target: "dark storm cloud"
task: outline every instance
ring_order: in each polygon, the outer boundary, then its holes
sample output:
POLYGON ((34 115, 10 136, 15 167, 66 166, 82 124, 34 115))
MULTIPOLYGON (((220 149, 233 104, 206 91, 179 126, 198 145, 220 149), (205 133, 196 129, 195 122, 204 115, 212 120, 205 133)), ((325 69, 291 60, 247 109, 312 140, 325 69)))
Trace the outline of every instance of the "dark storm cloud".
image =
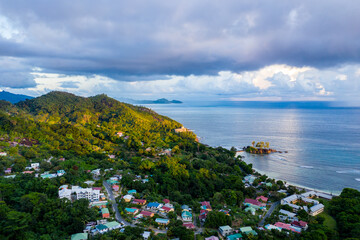
POLYGON ((6 33, 4 29, 0 29, 0 56, 20 58, 30 66, 40 67, 45 70, 70 74, 102 74, 121 80, 128 80, 130 75, 140 75, 146 81, 148 75, 163 75, 216 74, 221 70, 237 71, 257 69, 267 65, 282 63, 297 66, 327 67, 348 62, 360 62, 360 5, 353 1, 234 1, 125 1, 95 0, 77 1, 14 0, 0 2, 0 14, 16 32, 16 34, 6 33))

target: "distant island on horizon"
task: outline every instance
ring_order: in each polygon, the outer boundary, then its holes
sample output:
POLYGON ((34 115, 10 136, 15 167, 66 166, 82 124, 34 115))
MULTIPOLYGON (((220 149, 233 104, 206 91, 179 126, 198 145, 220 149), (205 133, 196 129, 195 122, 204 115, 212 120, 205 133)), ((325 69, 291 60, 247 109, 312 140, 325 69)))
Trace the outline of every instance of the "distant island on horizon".
POLYGON ((140 100, 128 99, 126 100, 133 104, 181 104, 184 102, 177 100, 169 100, 165 98, 160 98, 162 99, 152 100, 140 100))
POLYGON ((0 100, 2 100, 10 102, 13 104, 17 103, 21 101, 23 101, 27 99, 33 99, 33 97, 25 95, 20 94, 16 94, 8 92, 3 90, 3 91, 0 92, 0 100))

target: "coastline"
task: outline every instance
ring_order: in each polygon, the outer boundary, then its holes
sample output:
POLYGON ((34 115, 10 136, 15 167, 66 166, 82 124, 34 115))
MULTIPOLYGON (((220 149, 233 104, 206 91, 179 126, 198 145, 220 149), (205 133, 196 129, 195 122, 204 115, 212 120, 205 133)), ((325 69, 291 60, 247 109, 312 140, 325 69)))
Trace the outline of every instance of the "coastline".
MULTIPOLYGON (((269 174, 263 171, 261 171, 253 167, 252 167, 255 171, 256 172, 262 175, 266 175, 276 180, 280 180, 286 183, 286 185, 294 186, 295 187, 299 190, 312 191, 330 195, 334 197, 335 196, 339 196, 341 192, 333 192, 326 190, 312 188, 291 182, 288 181, 277 177, 278 178, 274 178, 270 176, 272 174, 269 174)), ((246 162, 248 165, 249 163, 245 161, 246 158, 240 154, 242 153, 239 150, 234 157, 241 156, 242 156, 242 161, 246 162)))

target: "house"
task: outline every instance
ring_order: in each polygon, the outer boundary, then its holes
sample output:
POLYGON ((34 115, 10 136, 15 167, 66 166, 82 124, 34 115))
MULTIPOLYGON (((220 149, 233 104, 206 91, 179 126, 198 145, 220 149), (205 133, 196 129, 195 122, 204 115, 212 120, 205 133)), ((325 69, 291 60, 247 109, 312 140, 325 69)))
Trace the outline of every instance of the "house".
POLYGON ((183 221, 192 221, 192 215, 189 211, 185 210, 183 210, 181 216, 183 221))
POLYGON ((104 233, 108 231, 109 230, 108 227, 103 224, 100 224, 96 226, 97 231, 99 231, 99 233, 104 233))
POLYGON ((250 204, 257 206, 262 207, 266 206, 266 204, 260 202, 254 199, 252 199, 246 198, 244 202, 250 204))
POLYGON ((150 238, 151 232, 147 231, 143 231, 145 232, 142 234, 143 239, 146 240, 150 238))
POLYGON ((100 174, 100 169, 94 169, 96 170, 92 170, 91 173, 92 175, 96 176, 100 176, 101 172, 100 174))
POLYGON ((125 208, 125 210, 128 214, 132 214, 133 215, 137 214, 139 210, 136 208, 125 208))
POLYGON ((112 221, 104 224, 109 230, 113 230, 116 229, 121 228, 121 224, 120 223, 115 221, 112 221))
POLYGON ((291 224, 288 224, 280 222, 277 222, 273 225, 282 229, 283 229, 297 233, 301 233, 301 229, 298 228, 290 225, 291 224))
POLYGON ((257 201, 265 203, 268 201, 268 198, 263 196, 260 196, 256 198, 257 201))
POLYGON ((31 174, 35 172, 33 171, 24 171, 21 173, 26 174, 31 174))
POLYGON ((230 215, 229 211, 222 209, 218 211, 221 212, 228 216, 230 216, 230 215))
POLYGON ((0 156, 7 156, 7 153, 5 152, 0 152, 0 156))
POLYGON ((112 155, 108 155, 109 158, 111 159, 115 159, 116 157, 117 156, 110 154, 112 155))
POLYGON ((292 226, 299 227, 305 230, 307 230, 308 226, 307 222, 301 221, 302 220, 298 221, 293 221, 291 224, 292 226))
POLYGON ((283 209, 282 208, 279 212, 279 213, 287 216, 293 218, 297 215, 296 214, 283 209))
POLYGON ((118 192, 119 190, 119 185, 113 185, 112 188, 114 191, 118 192))
POLYGON ((240 228, 241 233, 248 235, 250 235, 257 236, 257 232, 253 230, 250 226, 248 226, 240 228))
POLYGON ((247 175, 246 177, 245 175, 243 182, 250 183, 248 184, 253 184, 253 183, 256 178, 256 176, 251 175, 247 175))
POLYGON ((253 207, 249 206, 250 207, 246 207, 244 211, 247 212, 251 212, 252 215, 255 215, 256 211, 257 210, 253 207))
POLYGON ((170 212, 175 210, 173 209, 175 208, 171 207, 164 206, 160 208, 160 211, 163 212, 169 213, 170 212))
POLYGON ((155 221, 157 223, 160 225, 168 225, 170 221, 168 220, 170 219, 156 218, 155 221))
POLYGON ((174 129, 175 133, 179 133, 186 132, 189 130, 183 126, 180 128, 174 129))
POLYGON ((232 234, 233 230, 230 226, 226 225, 224 226, 220 226, 219 229, 218 228, 220 234, 224 237, 226 237, 228 235, 232 234))
POLYGON ((128 194, 132 194, 130 195, 135 194, 138 192, 136 190, 132 189, 133 190, 128 190, 128 194))
POLYGON ((187 228, 188 229, 192 229, 190 230, 197 228, 193 225, 194 224, 190 222, 188 223, 183 223, 183 226, 187 228))
POLYGON ((110 216, 109 209, 107 208, 102 208, 101 211, 102 217, 105 218, 109 218, 110 216))
POLYGON ((165 204, 169 204, 170 202, 170 200, 168 199, 163 199, 163 201, 165 204))
POLYGON ((203 222, 205 222, 208 212, 209 211, 204 210, 200 210, 199 220, 203 222))
POLYGON ((135 198, 133 196, 128 194, 128 195, 123 196, 123 199, 126 201, 124 202, 129 202, 133 199, 131 198, 135 198))
POLYGON ((122 137, 123 136, 123 132, 120 131, 115 134, 115 135, 119 137, 122 137))
POLYGON ((88 238, 88 233, 79 233, 71 235, 71 240, 87 240, 88 238))
POLYGON ((158 209, 162 207, 164 205, 156 202, 151 202, 147 204, 147 209, 157 210, 158 209))
POLYGON ((143 205, 147 204, 146 203, 146 200, 144 199, 134 199, 132 202, 132 204, 143 205))
POLYGON ((210 202, 206 201, 202 202, 200 202, 201 206, 201 209, 209 211, 212 211, 212 206, 211 208, 210 202))
POLYGON ((324 211, 324 205, 322 204, 318 204, 313 206, 310 208, 310 212, 309 215, 314 216, 318 215, 319 214, 324 211))
POLYGON ((226 239, 227 240, 238 240, 242 239, 242 235, 239 233, 235 233, 237 234, 232 234, 227 236, 226 239))
POLYGON ((141 211, 140 214, 144 217, 150 217, 150 218, 154 216, 154 213, 147 211, 141 211))
POLYGON ((187 205, 182 205, 181 208, 182 210, 186 210, 190 211, 190 207, 187 205))
POLYGON ((35 169, 39 169, 40 164, 38 163, 32 163, 30 164, 31 168, 37 170, 35 169))
POLYGON ((210 236, 212 237, 205 238, 205 240, 219 240, 219 238, 215 236, 210 236))
POLYGON ((88 185, 92 185, 96 183, 95 182, 90 180, 83 182, 88 185))
POLYGON ((59 170, 58 169, 57 174, 58 177, 63 176, 66 172, 63 170, 59 170))
POLYGON ((6 174, 11 174, 12 168, 8 168, 4 171, 5 173, 6 174))
POLYGON ((267 224, 266 226, 265 224, 265 229, 270 230, 274 229, 280 231, 281 231, 281 228, 278 227, 271 224, 267 224))

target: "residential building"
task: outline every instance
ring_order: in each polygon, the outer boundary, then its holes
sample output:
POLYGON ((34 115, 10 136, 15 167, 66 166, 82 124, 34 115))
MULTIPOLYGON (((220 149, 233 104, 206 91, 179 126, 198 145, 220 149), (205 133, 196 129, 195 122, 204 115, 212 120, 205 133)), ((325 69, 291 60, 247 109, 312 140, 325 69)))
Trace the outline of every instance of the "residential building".
POLYGON ((74 199, 76 200, 81 199, 87 199, 92 202, 93 201, 98 201, 99 199, 100 191, 98 190, 94 190, 91 188, 82 188, 77 186, 73 186, 72 189, 62 188, 64 189, 59 190, 59 198, 66 198, 70 200, 72 200, 72 195, 74 195, 74 199))
POLYGON ((296 214, 283 209, 282 209, 278 212, 281 214, 283 214, 287 216, 292 217, 292 218, 296 216, 296 214))
POLYGON ((230 226, 226 225, 224 226, 220 226, 219 229, 218 228, 220 234, 224 237, 226 237, 228 235, 232 234, 233 230, 230 226))
POLYGON ((201 209, 209 211, 212 211, 212 206, 211 208, 210 202, 206 201, 202 202, 200 202, 201 206, 201 209))
POLYGON ((119 185, 113 185, 112 188, 114 191, 118 192, 119 190, 119 185))
POLYGON ((123 199, 126 201, 124 202, 129 202, 133 199, 131 198, 135 198, 133 196, 128 194, 128 195, 123 196, 123 199))
POLYGON ((168 199, 163 199, 163 201, 165 204, 169 204, 170 202, 170 200, 168 199))
POLYGON ((189 223, 183 223, 183 226, 187 228, 187 229, 191 229, 191 230, 196 228, 193 224, 192 222, 187 222, 189 223))
POLYGON ((153 217, 154 215, 154 213, 147 211, 141 211, 140 214, 144 217, 153 217))
POLYGON ((210 236, 212 237, 205 238, 205 240, 219 240, 219 238, 215 236, 210 236))
POLYGON ((324 205, 322 204, 317 204, 319 205, 315 205, 310 208, 310 213, 308 213, 312 216, 315 216, 319 214, 324 211, 324 205))
POLYGON ((109 209, 107 208, 102 208, 101 211, 102 217, 105 218, 109 218, 110 216, 109 209))
POLYGON ((263 196, 258 196, 256 199, 257 201, 265 203, 268 201, 268 198, 263 196))
POLYGON ((144 240, 146 240, 150 238, 151 232, 147 231, 144 231, 143 235, 142 236, 144 240))
POLYGON ((248 226, 240 228, 241 233, 248 235, 250 235, 257 236, 257 232, 253 230, 250 226, 248 226))
POLYGON ((183 126, 180 128, 174 129, 175 133, 179 133, 186 132, 189 130, 183 126))
POLYGON ((88 238, 88 233, 79 233, 71 235, 71 240, 87 240, 88 238))
POLYGON ((58 178, 59 177, 63 176, 66 172, 63 170, 58 170, 57 173, 58 178))
POLYGON ((159 209, 164 205, 156 202, 151 202, 147 204, 147 209, 150 209, 155 210, 159 209))
POLYGON ((0 156, 7 156, 7 153, 5 152, 0 152, 0 156))
POLYGON ((226 239, 227 240, 238 240, 242 239, 242 235, 239 233, 235 233, 237 234, 232 234, 227 236, 226 239))
POLYGON ((192 215, 189 211, 185 210, 183 210, 181 216, 183 221, 192 221, 192 215))
POLYGON ((155 221, 157 223, 160 225, 168 225, 170 221, 168 220, 170 219, 156 218, 155 221))
POLYGON ((141 205, 145 205, 146 204, 146 200, 144 199, 135 199, 131 202, 134 204, 141 205))
POLYGON ((132 214, 133 215, 137 214, 139 210, 136 208, 125 208, 125 210, 128 214, 132 214))
POLYGON ((40 164, 38 163, 32 163, 30 164, 31 168, 37 170, 35 169, 39 169, 40 164))
POLYGON ((265 204, 260 202, 254 199, 252 199, 246 198, 244 202, 247 203, 261 207, 263 207, 267 205, 265 204))
POLYGON ((121 228, 121 224, 120 223, 115 221, 110 221, 112 222, 108 222, 104 224, 109 230, 113 230, 116 229, 121 228))
POLYGON ((12 168, 8 168, 3 172, 6 174, 11 174, 12 168))
POLYGON ((128 194, 132 194, 130 195, 135 194, 138 192, 134 189, 130 190, 128 190, 128 194))
POLYGON ((298 221, 293 221, 291 224, 292 226, 299 227, 305 230, 307 230, 308 226, 307 222, 301 221, 302 220, 298 221))

